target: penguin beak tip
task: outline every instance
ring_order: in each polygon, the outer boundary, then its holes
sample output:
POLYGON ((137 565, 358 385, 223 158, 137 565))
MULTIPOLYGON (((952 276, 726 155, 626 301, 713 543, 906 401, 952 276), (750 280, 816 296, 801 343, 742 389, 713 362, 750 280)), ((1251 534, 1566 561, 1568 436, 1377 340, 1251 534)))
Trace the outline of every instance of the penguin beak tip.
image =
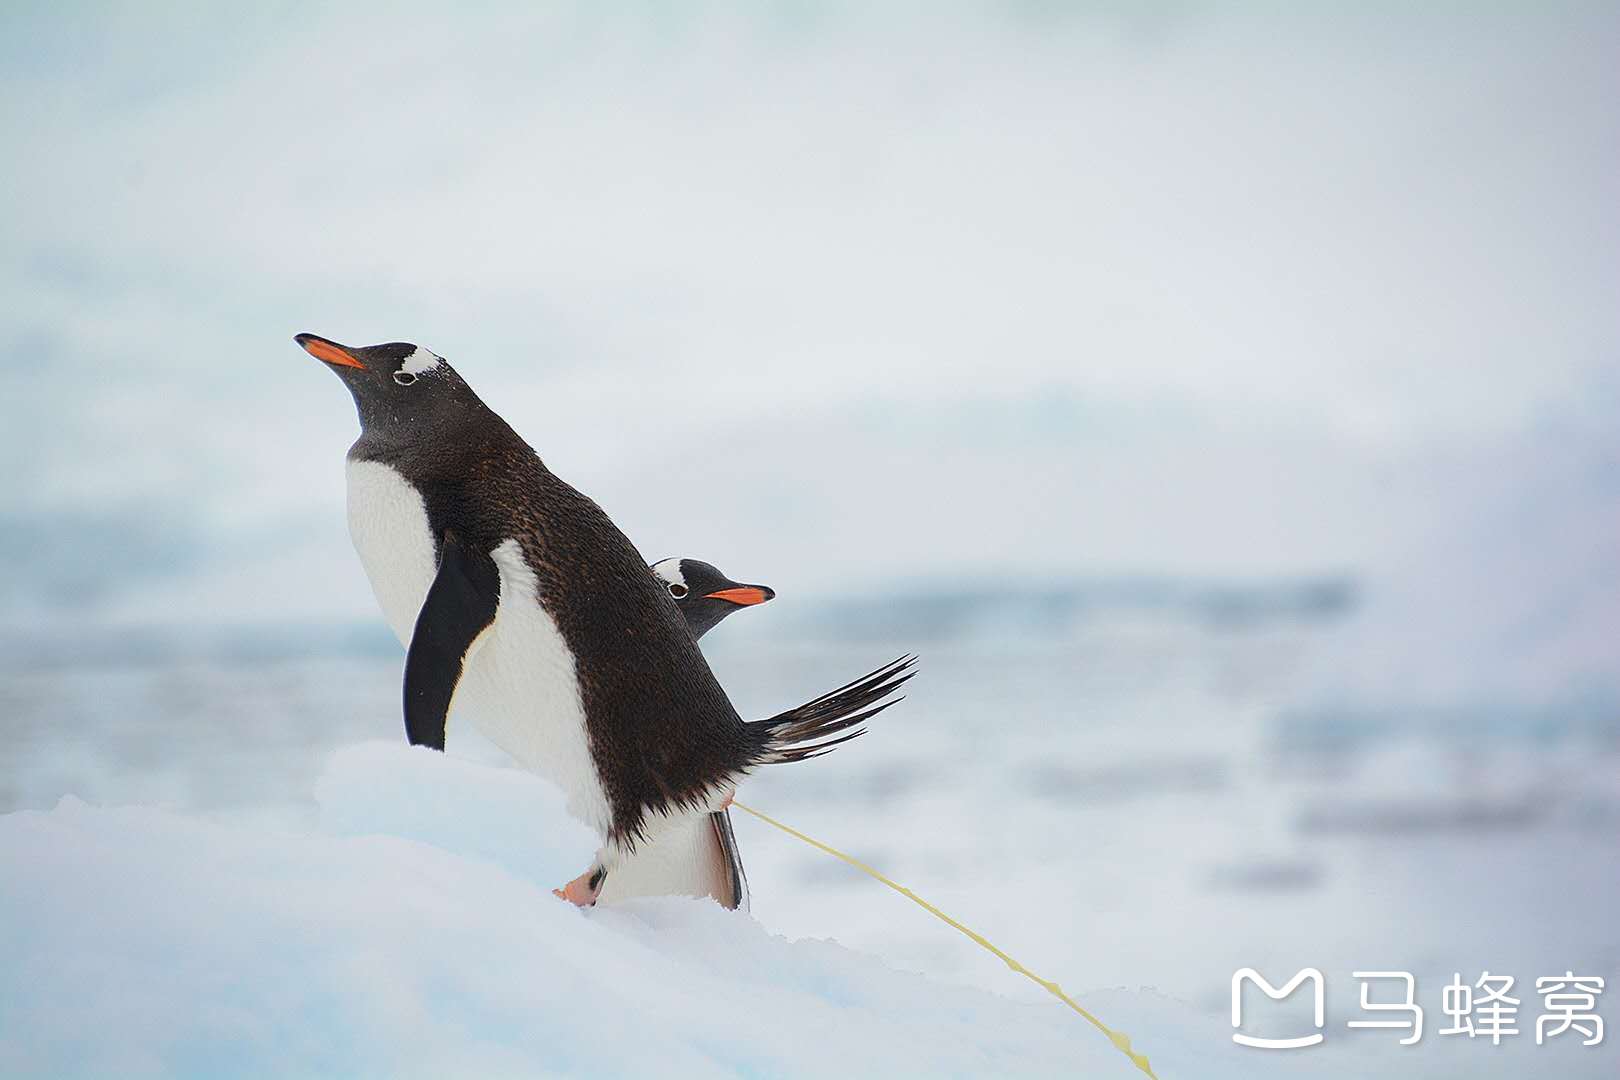
POLYGON ((365 370, 365 365, 352 355, 350 351, 334 342, 314 334, 305 332, 295 335, 294 341, 310 355, 330 365, 365 370))

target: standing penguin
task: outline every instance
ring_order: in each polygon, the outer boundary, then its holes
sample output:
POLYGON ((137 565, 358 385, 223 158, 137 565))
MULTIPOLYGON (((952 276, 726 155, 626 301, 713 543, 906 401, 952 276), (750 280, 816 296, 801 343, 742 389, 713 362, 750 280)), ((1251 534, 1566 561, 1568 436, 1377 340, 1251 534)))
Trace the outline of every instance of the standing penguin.
POLYGON ((765 720, 743 722, 710 670, 669 593, 599 507, 546 469, 538 456, 437 354, 405 342, 351 349, 312 334, 299 334, 296 342, 340 376, 354 397, 362 431, 346 457, 349 530, 388 624, 407 647, 403 700, 406 732, 411 743, 443 750, 448 713, 454 703, 497 746, 561 786, 571 812, 599 833, 602 843, 586 872, 556 891, 578 906, 595 903, 606 877, 640 845, 687 821, 727 807, 740 778, 759 765, 812 758, 864 732, 859 724, 894 702, 893 692, 912 675, 913 658, 902 658, 833 692, 765 720))
MULTIPOLYGON (((730 817, 729 807, 703 817, 691 819, 671 829, 652 843, 643 845, 604 882, 601 901, 612 902, 639 896, 680 895, 711 897, 728 909, 747 908, 747 882, 730 817)), ((772 588, 735 582, 709 563, 693 559, 670 558, 658 562, 649 568, 674 600, 694 638, 699 638, 730 614, 774 598, 772 588)))

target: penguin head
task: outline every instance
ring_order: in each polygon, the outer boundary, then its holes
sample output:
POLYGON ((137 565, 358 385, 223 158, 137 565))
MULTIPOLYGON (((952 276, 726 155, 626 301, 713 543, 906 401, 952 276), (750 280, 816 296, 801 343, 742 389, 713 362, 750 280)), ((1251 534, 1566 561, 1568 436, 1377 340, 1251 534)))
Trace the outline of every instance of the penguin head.
POLYGON ((410 343, 397 342, 361 347, 345 346, 311 333, 300 333, 293 340, 307 352, 324 363, 342 379, 354 398, 362 427, 367 437, 386 439, 392 431, 404 432, 441 412, 465 411, 482 405, 471 390, 447 362, 429 350, 410 343))
POLYGON ((695 637, 700 637, 730 614, 742 608, 766 602, 774 597, 774 590, 764 586, 739 583, 728 578, 711 564, 694 559, 670 558, 654 564, 651 570, 675 600, 695 637))

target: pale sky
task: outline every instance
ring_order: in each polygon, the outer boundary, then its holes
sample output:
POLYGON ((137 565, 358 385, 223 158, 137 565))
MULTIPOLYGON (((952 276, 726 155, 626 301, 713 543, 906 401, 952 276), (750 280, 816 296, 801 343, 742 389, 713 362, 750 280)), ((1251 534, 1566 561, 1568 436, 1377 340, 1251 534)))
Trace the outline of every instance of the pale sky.
POLYGON ((1356 567, 1401 541, 1390 530, 1431 501, 1418 475, 1613 396, 1617 352, 1620 11, 1608 5, 1155 6, 814 6, 544 5, 466 11, 285 5, 259 12, 84 8, 0 14, 0 290, 0 344, 21 410, 0 443, 19 463, 0 505, 46 535, 85 513, 158 523, 150 562, 200 567, 196 597, 214 596, 244 547, 270 568, 247 611, 298 605, 300 575, 323 582, 310 603, 360 612, 370 603, 342 535, 340 457, 355 430, 347 395, 289 342, 302 329, 357 344, 412 339, 448 357, 565 477, 600 499, 646 552, 727 559, 745 575, 824 588, 907 575, 1137 571, 1245 575, 1356 567))

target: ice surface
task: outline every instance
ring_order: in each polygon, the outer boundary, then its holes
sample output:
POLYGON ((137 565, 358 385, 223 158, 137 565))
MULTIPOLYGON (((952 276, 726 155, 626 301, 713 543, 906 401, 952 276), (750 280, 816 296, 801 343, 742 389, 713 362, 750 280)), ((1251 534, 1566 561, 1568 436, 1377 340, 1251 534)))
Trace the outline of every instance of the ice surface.
MULTIPOLYGON (((151 807, 100 808, 69 797, 51 811, 0 816, 0 1060, 0 1076, 99 1076, 908 1075, 1139 1076, 1099 1033, 1057 1005, 1025 1003, 903 972, 828 940, 790 941, 705 900, 645 900, 583 913, 551 897, 547 886, 577 872, 595 845, 548 786, 526 774, 391 745, 372 744, 334 754, 318 787, 319 825, 302 832, 226 823, 151 807)), ((1133 1036, 1164 1077, 1254 1076, 1271 1063, 1232 1047, 1220 1025, 1166 996, 1117 990, 1079 995, 1083 1003, 1133 1036)))
MULTIPOLYGON (((1437 1035, 1441 989, 1457 970, 1507 972, 1526 980, 1572 966, 1610 976, 1619 955, 1612 916, 1620 886, 1611 852, 1620 792, 1613 754, 1455 762, 1474 803, 1444 800, 1415 782, 1445 763, 1415 745, 1344 759, 1338 772, 1285 778, 1256 758, 1244 725, 1318 627, 1239 634, 1131 624, 1099 626, 1061 654, 931 649, 928 677, 850 754, 752 776, 744 800, 880 866, 1065 987, 1149 1053, 1163 1078, 1213 1075, 1190 1057, 1252 1059, 1237 1075, 1290 1067, 1309 1077, 1614 1078, 1614 1045, 1484 1045, 1437 1035), (1231 972, 1251 964, 1277 980, 1309 963, 1329 980, 1327 1045, 1278 1057, 1233 1049, 1224 1017, 1231 972), (1410 969, 1432 1024, 1420 1047, 1396 1048, 1394 1033, 1345 1029, 1358 1014, 1353 969, 1410 969), (1539 791, 1537 816, 1507 813, 1539 791), (1176 1002, 1191 1002, 1208 1022, 1191 1020, 1176 1002)), ((0 809, 48 810, 67 792, 104 804, 166 805, 172 811, 71 809, 0 820, 0 1054, 0 1076, 101 1075, 112 1056, 69 1060, 39 1040, 104 1039, 149 1057, 145 1073, 211 1075, 215 1065, 159 1049, 141 1023, 162 1027, 186 1046, 248 1043, 247 1035, 200 1028, 193 1002, 220 999, 190 966, 210 964, 257 982, 231 1005, 298 1034, 298 1011, 322 1018, 336 1000, 375 1027, 338 1014, 306 1037, 332 1043, 381 1039, 395 1019, 318 965, 393 965, 436 996, 461 969, 435 951, 422 958, 400 946, 399 879, 430 877, 413 857, 382 863, 351 889, 358 911, 329 899, 295 917, 279 899, 264 914, 193 874, 235 877, 248 892, 317 893, 349 875, 325 867, 388 843, 497 875, 538 906, 552 884, 578 872, 595 841, 555 814, 555 795, 528 776, 398 747, 398 656, 281 659, 256 653, 158 664, 23 665, 0 684, 0 733, 11 752, 0 769, 0 809), (204 912, 269 942, 233 953, 204 937, 225 930, 168 925, 170 903, 196 923, 204 912), (289 971, 324 989, 282 1001, 289 971), (142 875, 158 877, 168 894, 136 896, 142 875), (103 864, 102 847, 136 855, 103 864), (388 745, 340 750, 378 736, 388 745)), ((736 819, 758 921, 707 923, 678 901, 593 913, 565 924, 576 932, 618 934, 595 951, 601 963, 625 963, 622 938, 641 926, 660 964, 717 963, 716 950, 815 999, 871 989, 797 966, 810 949, 763 934, 825 938, 928 978, 899 1028, 918 1037, 923 1001, 963 1002, 932 983, 963 984, 1035 1007, 1075 1044, 1065 1075, 1131 1076, 1085 1050, 1098 1035, 986 954, 868 879, 747 817, 736 819)), ((528 915, 476 917, 498 892, 464 883, 423 894, 456 917, 419 920, 472 956, 503 949, 478 991, 504 1004, 474 1024, 432 995, 432 1011, 470 1030, 522 1025, 530 991, 502 989, 507 962, 551 974, 559 964, 528 915)), ((774 652, 739 619, 714 634, 719 672, 747 716, 813 695, 870 660, 871 642, 835 654, 774 652)), ((389 1074, 391 1060, 373 1045, 326 1059, 244 1051, 238 1075, 389 1074)), ((866 1059, 827 1053, 791 1062, 712 1058, 713 1073, 863 1073, 866 1059)), ((772 982, 767 992, 724 989, 714 1006, 733 1018, 801 1006, 772 982)), ((1054 1073, 1050 1058, 972 1051, 955 1073, 1054 1073)), ((523 1041, 508 1072, 576 1071, 523 1041)), ((479 753, 477 742, 451 724, 453 754, 479 753)), ((601 1076, 635 1071, 613 1048, 601 1076)), ((510 1051, 516 1036, 479 1034, 510 1051)), ((979 1045, 954 1031, 949 1046, 979 1045)))

